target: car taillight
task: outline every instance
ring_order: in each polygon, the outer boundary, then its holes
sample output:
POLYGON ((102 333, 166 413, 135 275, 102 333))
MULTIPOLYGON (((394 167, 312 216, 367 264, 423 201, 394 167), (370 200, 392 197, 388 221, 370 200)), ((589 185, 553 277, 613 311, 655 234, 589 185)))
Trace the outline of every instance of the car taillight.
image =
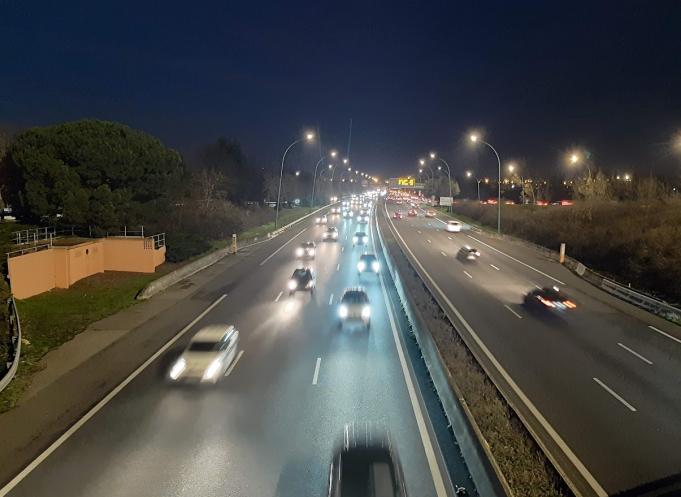
POLYGON ((540 296, 536 297, 539 299, 541 303, 548 307, 553 308, 555 307, 554 303, 540 296))
POLYGON ((576 308, 576 304, 569 300, 566 300, 564 303, 566 307, 572 309, 576 308))

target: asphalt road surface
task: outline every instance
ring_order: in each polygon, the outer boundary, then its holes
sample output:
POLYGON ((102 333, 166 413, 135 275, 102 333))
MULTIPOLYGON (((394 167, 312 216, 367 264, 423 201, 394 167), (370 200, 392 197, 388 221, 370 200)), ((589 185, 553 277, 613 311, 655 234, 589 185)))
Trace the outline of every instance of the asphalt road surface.
POLYGON ((451 484, 427 413, 422 410, 418 387, 408 372, 395 317, 390 314, 386 291, 377 275, 363 274, 360 282, 367 289, 372 306, 372 329, 338 329, 337 305, 344 288, 359 284, 355 265, 363 248, 351 246, 357 222, 338 217, 329 221, 339 227, 339 242, 320 243, 323 227, 304 223, 259 250, 252 270, 237 285, 215 282, 201 294, 212 294, 213 304, 193 322, 174 344, 154 359, 88 420, 73 428, 53 453, 39 459, 8 494, 14 497, 69 496, 107 497, 160 496, 270 496, 293 497, 326 495, 328 465, 346 424, 374 423, 390 431, 403 463, 409 495, 416 497, 451 495, 451 484), (169 384, 165 379, 170 363, 200 326, 216 323, 233 323, 240 331, 239 358, 222 382, 213 387, 200 388, 169 384), (314 296, 301 292, 290 298, 285 285, 297 264, 292 251, 304 240, 318 241, 317 258, 309 263, 317 272, 317 289, 314 296))
MULTIPOLYGON (((642 312, 628 314, 615 308, 611 297, 605 294, 592 298, 586 293, 585 283, 560 265, 543 260, 530 248, 467 230, 457 233, 446 233, 444 221, 425 217, 420 209, 417 216, 386 220, 395 228, 420 264, 446 295, 510 376, 591 474, 599 487, 609 495, 629 490, 630 495, 646 495, 667 485, 681 493, 681 334, 678 327, 642 312), (532 312, 522 304, 523 294, 534 288, 555 285, 564 288, 579 306, 574 311, 558 313, 532 312), (480 249, 481 256, 476 262, 463 262, 455 257, 464 244, 480 249)), ((390 215, 397 208, 406 213, 406 205, 387 205, 379 209, 390 215)))

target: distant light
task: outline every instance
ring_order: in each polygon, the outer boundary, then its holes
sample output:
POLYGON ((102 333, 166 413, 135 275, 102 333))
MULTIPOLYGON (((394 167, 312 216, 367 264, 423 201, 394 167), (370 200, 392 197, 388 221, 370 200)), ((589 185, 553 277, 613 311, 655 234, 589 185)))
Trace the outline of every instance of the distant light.
POLYGON ((351 172, 353 170, 351 169, 353 168, 349 167, 347 168, 348 172, 351 172))
POLYGON ((419 168, 421 169, 418 170, 420 174, 423 173, 423 169, 419 168))
POLYGON ((328 166, 329 169, 332 169, 333 167, 332 163, 331 165, 330 163, 328 166))
POLYGON ((572 154, 571 154, 569 159, 572 164, 576 164, 580 159, 578 155, 574 153, 572 154))
POLYGON ((330 156, 334 158, 336 157, 337 153, 337 151, 333 150, 330 152, 330 156))
POLYGON ((430 152, 429 156, 430 156, 431 159, 435 159, 436 157, 436 153, 434 152, 430 152))
POLYGON ((511 173, 512 172, 514 171, 516 166, 514 165, 516 164, 511 163, 508 165, 508 169, 511 173))
POLYGON ((420 166, 421 164, 422 166, 425 165, 425 160, 423 159, 419 159, 420 166))
POLYGON ((307 134, 306 132, 305 138, 307 141, 311 141, 313 140, 315 136, 314 133, 310 132, 308 132, 307 134))
POLYGON ((438 170, 441 170, 442 168, 442 166, 438 166, 438 170))
POLYGON ((471 134, 469 138, 474 143, 478 141, 479 137, 478 138, 477 134, 471 134))
POLYGON ((343 158, 343 164, 347 164, 348 163, 348 159, 347 158, 343 158))
POLYGON ((466 176, 470 178, 472 176, 472 172, 471 171, 467 171, 466 174, 466 176))
POLYGON ((296 171, 295 174, 295 176, 299 176, 300 175, 300 171, 296 171))
POLYGON ((624 176, 624 180, 627 181, 628 181, 632 178, 631 177, 629 174, 625 174, 624 176))

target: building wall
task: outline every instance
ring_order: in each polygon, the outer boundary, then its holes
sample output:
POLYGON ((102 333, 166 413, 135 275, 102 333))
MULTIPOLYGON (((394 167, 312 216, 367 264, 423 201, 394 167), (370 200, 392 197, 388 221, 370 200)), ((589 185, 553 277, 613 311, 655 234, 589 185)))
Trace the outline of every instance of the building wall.
POLYGON ((31 253, 16 257, 12 257, 8 259, 8 271, 13 295, 17 298, 26 298, 50 290, 55 287, 55 270, 54 251, 50 249, 37 252, 31 253))
POLYGON ((153 248, 149 249, 144 249, 145 239, 136 238, 111 237, 104 239, 105 249, 105 255, 104 264, 105 270, 120 271, 129 271, 147 273, 153 273, 155 269, 153 248))

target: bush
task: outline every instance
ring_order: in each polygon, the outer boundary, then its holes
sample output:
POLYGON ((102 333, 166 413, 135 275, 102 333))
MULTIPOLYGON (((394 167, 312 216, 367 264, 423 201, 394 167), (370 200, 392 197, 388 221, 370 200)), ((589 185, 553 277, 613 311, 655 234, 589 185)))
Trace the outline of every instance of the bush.
POLYGON ((171 262, 180 262, 201 254, 207 251, 211 248, 210 242, 206 239, 198 235, 183 233, 174 233, 166 235, 166 261, 171 262))

